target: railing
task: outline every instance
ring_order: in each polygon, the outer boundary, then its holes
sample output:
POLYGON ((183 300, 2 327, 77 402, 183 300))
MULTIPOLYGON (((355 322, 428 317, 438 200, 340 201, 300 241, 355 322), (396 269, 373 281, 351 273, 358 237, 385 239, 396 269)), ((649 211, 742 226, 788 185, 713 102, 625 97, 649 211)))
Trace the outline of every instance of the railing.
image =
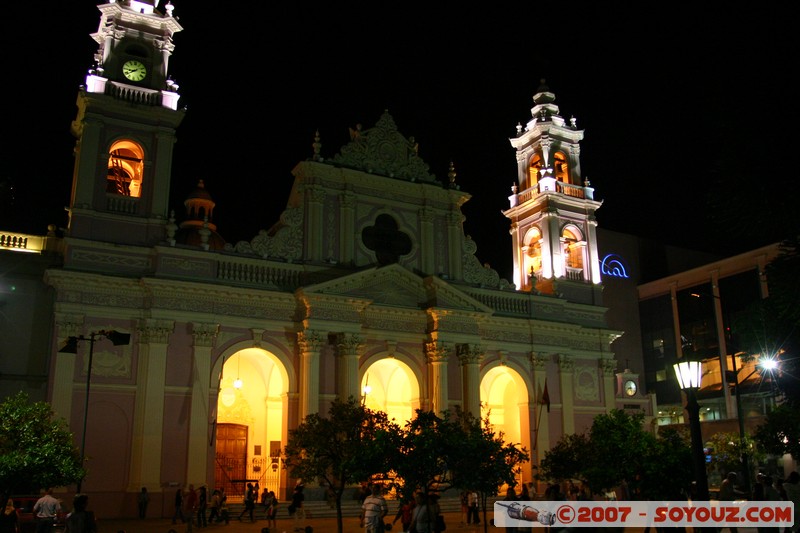
POLYGON ((573 281, 584 281, 583 270, 584 269, 580 268, 566 267, 566 278, 573 281))
POLYGON ((40 236, 15 233, 0 233, 0 249, 11 249, 19 251, 34 252, 41 252, 44 248, 44 237, 40 236))
POLYGON ((229 502, 243 502, 247 482, 258 483, 261 491, 266 487, 278 493, 280 486, 280 480, 283 467, 281 457, 254 457, 248 460, 235 458, 221 454, 217 454, 215 471, 222 474, 223 479, 216 479, 214 484, 224 488, 229 502))
POLYGON ((141 104, 157 106, 161 104, 161 93, 158 91, 113 82, 106 85, 106 94, 118 99, 141 104))
POLYGON ((136 214, 138 211, 139 202, 138 198, 114 194, 107 194, 107 200, 106 205, 108 211, 127 214, 136 214))
MULTIPOLYGON (((556 182, 556 192, 569 196, 582 199, 593 199, 593 188, 580 186, 558 181, 556 182)), ((519 193, 512 197, 512 206, 523 204, 543 192, 540 188, 541 182, 519 193)))
POLYGON ((300 279, 302 272, 302 267, 298 266, 292 267, 285 265, 277 266, 252 263, 248 261, 223 260, 218 262, 217 280, 240 283, 257 284, 263 286, 269 286, 277 288, 296 287, 300 285, 300 279))

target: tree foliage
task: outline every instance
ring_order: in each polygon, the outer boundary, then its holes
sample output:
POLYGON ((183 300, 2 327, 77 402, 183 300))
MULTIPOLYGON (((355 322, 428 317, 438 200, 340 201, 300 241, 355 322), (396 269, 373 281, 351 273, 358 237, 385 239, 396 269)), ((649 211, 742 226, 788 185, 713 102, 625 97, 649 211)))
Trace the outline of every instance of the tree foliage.
POLYGON ((791 454, 793 458, 800 458, 800 411, 795 404, 782 404, 772 410, 766 417, 765 421, 756 428, 754 439, 758 445, 764 452, 776 455, 791 454))
POLYGON ((631 497, 646 499, 665 499, 674 498, 689 487, 691 479, 691 452, 688 436, 676 430, 663 430, 658 437, 645 430, 643 425, 644 417, 642 413, 630 415, 621 410, 613 410, 609 413, 596 416, 588 434, 564 435, 552 449, 546 452, 539 466, 538 479, 558 482, 575 479, 584 481, 594 493, 601 493, 623 485, 627 487, 631 497))
POLYGON ((78 482, 85 474, 78 451, 74 445, 72 435, 63 419, 57 419, 50 405, 45 402, 30 403, 27 393, 21 392, 7 398, 0 405, 0 493, 6 495, 36 493, 42 488, 66 486, 78 482))
POLYGON ((307 482, 313 480, 319 481, 335 493, 338 531, 343 531, 341 504, 342 494, 348 485, 367 480, 376 475, 386 475, 392 468, 390 461, 394 450, 399 444, 400 428, 382 412, 370 410, 351 396, 348 400, 334 400, 329 409, 328 416, 324 417, 317 413, 309 414, 298 427, 290 431, 287 445, 284 451, 287 466, 291 476, 307 482))

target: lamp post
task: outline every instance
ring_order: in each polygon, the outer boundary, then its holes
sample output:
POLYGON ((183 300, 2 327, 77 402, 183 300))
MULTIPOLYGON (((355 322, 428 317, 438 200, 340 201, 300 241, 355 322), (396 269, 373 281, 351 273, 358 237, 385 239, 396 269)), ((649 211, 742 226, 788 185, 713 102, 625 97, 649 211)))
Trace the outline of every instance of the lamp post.
POLYGON ((741 380, 737 377, 742 368, 737 368, 736 355, 735 353, 732 358, 733 370, 726 373, 726 382, 734 384, 734 391, 736 398, 736 404, 741 452, 741 459, 743 474, 743 486, 745 494, 750 498, 752 496, 751 491, 751 478, 749 454, 745 440, 746 437, 744 423, 744 415, 742 409, 740 386, 742 382, 745 382, 758 371, 759 365, 762 369, 769 370, 775 369, 777 365, 777 361, 772 358, 768 358, 757 364, 755 369, 747 376, 741 380))
POLYGON ((673 365, 679 385, 685 391, 687 398, 686 410, 689 415, 692 451, 696 488, 696 500, 701 501, 709 501, 709 495, 708 482, 705 463, 705 456, 699 416, 700 407, 695 394, 700 387, 702 376, 702 362, 685 359, 673 365))
MULTIPOLYGON (((84 411, 80 455, 81 466, 83 466, 85 459, 85 449, 91 379, 94 345, 97 340, 103 337, 109 339, 114 346, 130 344, 130 334, 120 332, 113 330, 101 330, 96 332, 91 332, 88 337, 80 336, 72 336, 68 337, 66 343, 59 351, 61 353, 68 353, 77 354, 77 345, 78 341, 85 341, 89 342, 89 355, 88 359, 84 411)), ((77 482, 77 493, 81 493, 82 479, 77 482)))

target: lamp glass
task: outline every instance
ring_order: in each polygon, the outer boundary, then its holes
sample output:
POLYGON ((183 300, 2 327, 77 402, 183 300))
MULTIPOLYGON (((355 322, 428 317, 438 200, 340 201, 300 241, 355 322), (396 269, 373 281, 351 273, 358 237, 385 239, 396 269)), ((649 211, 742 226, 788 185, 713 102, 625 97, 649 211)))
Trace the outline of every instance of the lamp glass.
POLYGON ((673 365, 677 379, 681 389, 696 389, 700 388, 702 377, 702 363, 698 361, 682 361, 673 365))

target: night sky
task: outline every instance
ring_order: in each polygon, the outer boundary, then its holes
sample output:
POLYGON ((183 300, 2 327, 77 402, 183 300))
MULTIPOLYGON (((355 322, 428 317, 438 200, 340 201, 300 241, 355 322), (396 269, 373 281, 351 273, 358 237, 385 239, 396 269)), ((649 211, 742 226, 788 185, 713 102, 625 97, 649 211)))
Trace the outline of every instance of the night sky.
MULTIPOLYGON (((171 203, 180 220, 183 200, 201 178, 217 203, 214 219, 227 242, 248 240, 277 221, 291 186, 293 165, 311 156, 315 130, 321 134, 322 156, 333 157, 348 140, 351 126, 372 127, 386 108, 402 133, 419 142, 419 155, 442 182, 446 182, 449 161, 454 161, 459 186, 473 197, 465 206, 465 231, 477 241, 477 256, 509 279, 511 258, 508 220, 501 213, 516 177, 515 156, 508 139, 531 118, 532 97, 544 77, 565 120, 573 116, 586 135, 582 144, 581 169, 603 204, 596 214, 600 227, 700 249, 743 241, 711 224, 707 196, 721 184, 741 193, 747 179, 761 180, 793 197, 790 178, 796 175, 793 91, 798 49, 789 18, 763 5, 760 12, 738 11, 723 2, 702 12, 675 5, 632 4, 625 10, 602 3, 562 3, 542 11, 540 3, 528 2, 506 8, 496 4, 435 10, 412 3, 358 3, 345 8, 296 2, 208 3, 172 0, 183 31, 177 34, 170 69, 187 112, 175 149, 171 203)), ((0 229, 43 234, 49 222, 64 228, 72 174, 70 122, 76 114, 75 99, 96 48, 89 35, 97 29, 99 12, 92 0, 43 4, 41 13, 30 13, 30 3, 12 6, 1 38, 6 59, 1 93, 6 107, 0 162, 0 229)))

